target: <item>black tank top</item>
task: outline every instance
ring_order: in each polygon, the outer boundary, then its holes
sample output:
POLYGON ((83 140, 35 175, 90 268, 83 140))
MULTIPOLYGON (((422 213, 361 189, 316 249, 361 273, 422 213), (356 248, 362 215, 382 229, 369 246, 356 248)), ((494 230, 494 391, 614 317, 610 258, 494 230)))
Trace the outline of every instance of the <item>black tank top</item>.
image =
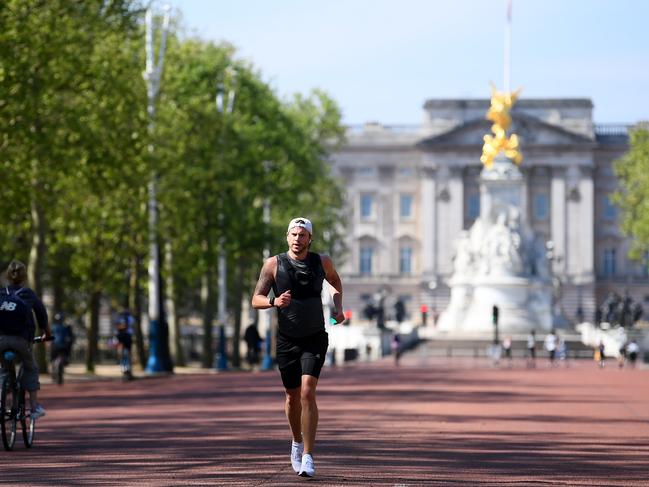
POLYGON ((285 253, 277 255, 277 271, 273 288, 276 297, 288 290, 291 291, 291 304, 285 308, 277 308, 278 314, 279 331, 283 334, 293 337, 303 337, 312 335, 324 330, 324 316, 321 295, 325 274, 319 254, 309 252, 304 261, 294 260, 285 253))

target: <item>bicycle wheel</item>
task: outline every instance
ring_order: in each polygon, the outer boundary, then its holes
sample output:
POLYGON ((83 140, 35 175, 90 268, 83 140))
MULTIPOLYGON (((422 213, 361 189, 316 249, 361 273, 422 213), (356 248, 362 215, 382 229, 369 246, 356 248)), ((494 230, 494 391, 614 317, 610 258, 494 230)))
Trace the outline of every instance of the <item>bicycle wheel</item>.
POLYGON ((8 373, 2 382, 2 389, 0 397, 0 409, 2 413, 0 416, 0 426, 2 441, 5 449, 9 451, 13 449, 15 443, 17 426, 17 414, 18 410, 17 403, 17 399, 14 386, 14 382, 8 373))
POLYGON ((19 405, 18 409, 20 416, 20 420, 22 431, 24 444, 26 448, 30 448, 33 443, 35 432, 35 425, 36 421, 31 421, 31 414, 27 414, 27 411, 25 405, 25 390, 20 387, 19 398, 19 405))

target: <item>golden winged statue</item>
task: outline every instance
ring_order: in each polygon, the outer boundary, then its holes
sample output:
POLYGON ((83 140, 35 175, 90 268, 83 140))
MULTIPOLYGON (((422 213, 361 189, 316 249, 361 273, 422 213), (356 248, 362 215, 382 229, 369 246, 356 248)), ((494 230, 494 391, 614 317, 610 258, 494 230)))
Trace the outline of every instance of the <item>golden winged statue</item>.
POLYGON ((519 144, 517 135, 513 134, 508 137, 506 133, 511 124, 511 119, 510 110, 517 99, 521 90, 521 88, 513 92, 499 92, 493 84, 491 86, 492 91, 491 104, 486 116, 487 119, 494 122, 491 128, 493 136, 488 134, 483 137, 484 142, 482 155, 480 159, 486 168, 491 168, 495 158, 501 151, 505 153, 506 157, 519 165, 523 158, 519 151, 519 144))

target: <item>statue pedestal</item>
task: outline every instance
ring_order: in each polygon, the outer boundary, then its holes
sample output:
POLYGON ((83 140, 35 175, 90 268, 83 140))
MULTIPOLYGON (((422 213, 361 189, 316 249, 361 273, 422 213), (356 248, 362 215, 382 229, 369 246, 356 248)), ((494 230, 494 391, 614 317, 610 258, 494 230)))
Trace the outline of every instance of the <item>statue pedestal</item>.
POLYGON ((484 169, 481 175, 481 209, 480 216, 468 232, 464 232, 458 240, 454 264, 454 273, 450 281, 451 299, 449 306, 441 315, 438 324, 439 330, 454 333, 480 333, 493 332, 492 310, 495 305, 499 310, 498 328, 500 333, 521 333, 533 330, 544 331, 552 329, 552 288, 544 244, 528 227, 521 204, 525 187, 522 175, 516 166, 504 158, 496 159, 491 169, 484 169))

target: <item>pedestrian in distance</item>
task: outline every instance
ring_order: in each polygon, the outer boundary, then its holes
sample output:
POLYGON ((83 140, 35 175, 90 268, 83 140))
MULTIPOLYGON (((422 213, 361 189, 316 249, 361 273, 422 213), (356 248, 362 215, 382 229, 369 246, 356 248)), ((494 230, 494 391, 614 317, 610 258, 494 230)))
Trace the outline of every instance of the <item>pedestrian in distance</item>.
POLYGON ((399 334, 395 333, 393 336, 391 343, 392 352, 393 352, 395 360, 395 366, 399 367, 399 363, 401 354, 401 339, 399 334))
POLYGON ((627 346, 626 350, 629 362, 631 368, 635 368, 638 355, 640 349, 635 339, 633 339, 627 346))
POLYGON ((627 357, 627 344, 625 341, 620 347, 618 351, 618 366, 619 368, 623 368, 625 364, 627 357))
POLYGON ((544 342, 544 346, 548 354, 549 366, 554 368, 555 363, 557 348, 557 337, 554 330, 551 330, 545 338, 544 342))
POLYGON ((23 373, 23 388, 28 391, 31 411, 31 419, 34 420, 45 415, 45 410, 42 405, 38 403, 38 392, 40 385, 38 368, 33 353, 32 347, 37 325, 40 330, 42 339, 47 340, 52 336, 49 326, 47 312, 41 300, 32 289, 26 287, 27 277, 27 268, 21 261, 12 260, 5 272, 6 286, 0 289, 0 354, 9 349, 16 351, 22 361, 23 373))
POLYGON ((132 355, 133 333, 133 324, 134 320, 128 311, 123 311, 118 317, 116 325, 116 333, 115 337, 117 344, 118 357, 122 373, 122 379, 125 381, 130 381, 134 379, 132 371, 132 355))
POLYGON ((603 342, 604 341, 600 341, 599 344, 596 354, 597 361, 600 368, 604 368, 606 358, 605 351, 605 346, 603 342))
POLYGON ((251 323, 246 329, 244 333, 244 338, 247 348, 246 358, 251 368, 255 368, 259 363, 262 339, 255 323, 251 323))
POLYGON ((531 330, 531 331, 527 337, 527 368, 536 368, 536 339, 535 330, 531 330))
POLYGON ((53 382, 59 385, 63 385, 65 367, 69 364, 72 347, 75 337, 71 326, 66 323, 62 313, 56 313, 51 327, 54 338, 51 347, 51 369, 53 382))
POLYGON ((511 368, 513 360, 512 355, 512 339, 511 335, 507 335, 503 340, 502 346, 504 353, 505 358, 507 359, 508 367, 511 368))
POLYGON ((59 355, 64 359, 64 365, 68 365, 73 345, 75 340, 75 336, 72 327, 65 320, 63 313, 56 313, 51 327, 54 338, 51 347, 51 361, 54 362, 59 355))
POLYGON ((568 354, 568 345, 564 337, 558 335, 558 354, 560 362, 564 364, 566 368, 569 367, 568 354))
POLYGON ((334 307, 331 319, 334 324, 344 322, 342 284, 331 258, 310 251, 313 237, 313 229, 311 221, 305 218, 295 218, 289 222, 286 236, 288 251, 272 257, 264 262, 252 299, 252 306, 256 309, 278 308, 278 330, 276 344, 276 358, 285 392, 285 411, 292 435, 291 458, 292 467, 300 476, 312 477, 316 474, 313 457, 318 421, 318 410, 316 400, 316 389, 320 373, 327 354, 328 336, 325 327, 321 294, 324 279, 330 284, 334 307))

